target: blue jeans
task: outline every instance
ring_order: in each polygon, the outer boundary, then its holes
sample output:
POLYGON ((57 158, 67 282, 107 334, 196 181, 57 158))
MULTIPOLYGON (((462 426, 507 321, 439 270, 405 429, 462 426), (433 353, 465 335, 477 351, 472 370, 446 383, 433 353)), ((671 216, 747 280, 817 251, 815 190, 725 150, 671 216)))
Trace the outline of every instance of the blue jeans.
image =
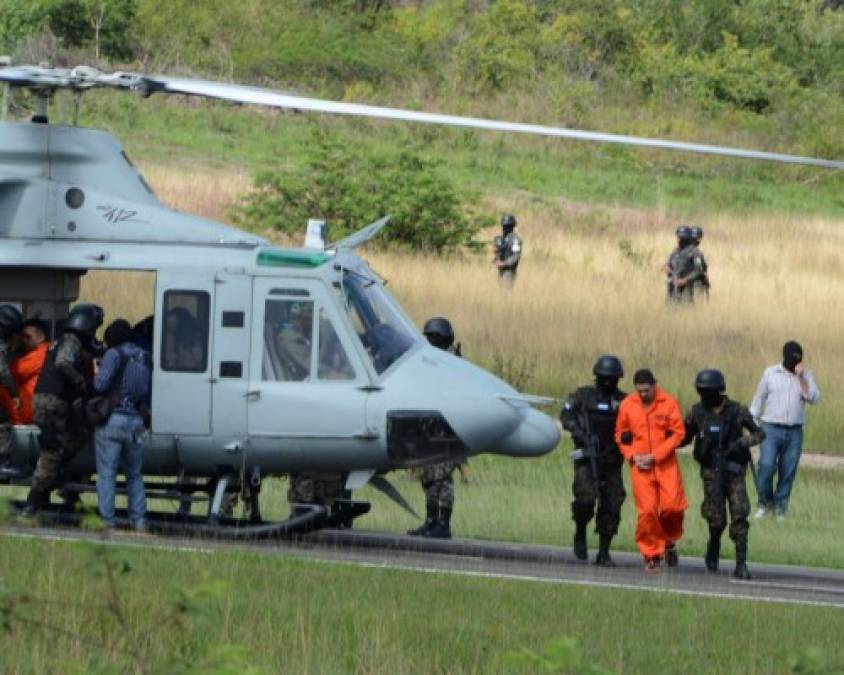
POLYGON ((786 427, 763 422, 762 426, 766 436, 761 445, 757 479, 760 505, 769 508, 774 507, 779 512, 787 512, 789 499, 802 452, 803 426, 786 427), (773 485, 773 476, 778 471, 778 481, 775 491, 773 485))
POLYGON ((98 510, 107 527, 115 526, 115 505, 116 475, 121 464, 126 478, 128 497, 128 515, 133 526, 143 525, 146 511, 146 502, 142 470, 143 453, 142 449, 143 421, 141 415, 116 412, 111 414, 106 424, 96 429, 94 433, 94 440, 96 455, 98 510))

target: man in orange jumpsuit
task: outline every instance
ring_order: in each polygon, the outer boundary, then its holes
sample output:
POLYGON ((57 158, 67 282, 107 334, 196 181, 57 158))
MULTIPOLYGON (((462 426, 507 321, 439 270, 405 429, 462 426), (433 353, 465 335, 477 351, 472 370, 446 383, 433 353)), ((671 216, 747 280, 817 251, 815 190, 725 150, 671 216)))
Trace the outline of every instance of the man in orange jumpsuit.
POLYGON ((0 388, 0 404, 7 409, 11 422, 16 425, 21 424, 32 424, 32 401, 35 387, 44 362, 49 345, 47 324, 38 319, 30 319, 23 322, 20 336, 25 352, 11 363, 10 370, 17 385, 21 404, 18 409, 13 406, 5 391, 0 388))
POLYGON ((615 439, 622 454, 631 467, 631 482, 638 515, 636 543, 645 560, 645 571, 658 572, 664 556, 667 565, 672 567, 678 564, 676 542, 682 537, 684 512, 688 505, 684 492, 681 474, 675 452, 684 439, 685 431, 679 406, 676 400, 657 386, 653 373, 644 369, 636 372, 633 379, 636 391, 625 398, 620 405, 615 428, 615 439))

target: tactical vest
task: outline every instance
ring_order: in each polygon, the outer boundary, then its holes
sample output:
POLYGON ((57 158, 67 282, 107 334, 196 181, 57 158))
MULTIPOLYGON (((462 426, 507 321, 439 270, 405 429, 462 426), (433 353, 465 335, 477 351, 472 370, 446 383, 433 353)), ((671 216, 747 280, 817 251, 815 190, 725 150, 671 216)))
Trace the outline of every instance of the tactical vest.
MULTIPOLYGON (((56 366, 56 359, 60 346, 68 337, 62 336, 57 341, 52 344, 48 350, 45 358, 43 367, 39 375, 35 390, 35 394, 51 394, 57 396, 65 401, 72 401, 75 396, 74 390, 56 366)), ((81 364, 73 364, 77 369, 81 369, 81 364)))
POLYGON ((581 404, 587 412, 591 432, 598 435, 600 455, 605 458, 617 455, 621 457, 614 440, 615 425, 620 403, 625 398, 625 394, 619 390, 608 396, 601 394, 596 387, 586 387, 580 390, 581 398, 581 404))
POLYGON ((719 413, 706 408, 700 403, 693 405, 692 415, 699 429, 694 441, 693 457, 703 466, 711 468, 716 466, 718 453, 721 453, 724 462, 746 464, 748 460, 748 450, 738 448, 730 449, 732 445, 742 437, 740 405, 729 399, 719 413))

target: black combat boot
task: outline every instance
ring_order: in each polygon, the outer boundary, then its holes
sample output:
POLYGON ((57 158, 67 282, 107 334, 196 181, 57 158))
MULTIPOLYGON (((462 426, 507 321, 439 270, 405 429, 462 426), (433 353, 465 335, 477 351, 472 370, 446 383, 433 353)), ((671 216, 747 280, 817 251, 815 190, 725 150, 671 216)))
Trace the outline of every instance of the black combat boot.
POLYGON ((423 524, 416 528, 409 530, 406 534, 413 536, 428 536, 430 530, 434 527, 437 522, 439 513, 438 504, 426 504, 426 519, 423 524))
POLYGON ((46 504, 49 498, 49 494, 44 494, 31 488, 28 494, 25 505, 21 511, 20 515, 24 518, 30 519, 35 517, 44 504, 46 504))
POLYGON ((588 554, 586 532, 586 523, 577 522, 576 525, 573 544, 573 551, 576 558, 580 560, 588 560, 588 554))
POLYGON ((609 551, 612 539, 612 536, 605 535, 601 534, 599 538, 599 550, 596 556, 595 564, 599 566, 611 567, 615 567, 616 565, 612 559, 609 551))
POLYGON ((705 560, 706 569, 710 572, 714 573, 718 571, 720 552, 722 531, 710 528, 710 536, 707 545, 705 560))
POLYGON ((429 530, 426 536, 433 538, 438 538, 447 539, 451 538, 450 521, 452 510, 447 508, 441 508, 439 511, 439 518, 429 530))
POLYGON ((747 542, 736 542, 736 565, 733 575, 736 579, 745 580, 751 580, 751 575, 746 565, 747 555, 747 542))

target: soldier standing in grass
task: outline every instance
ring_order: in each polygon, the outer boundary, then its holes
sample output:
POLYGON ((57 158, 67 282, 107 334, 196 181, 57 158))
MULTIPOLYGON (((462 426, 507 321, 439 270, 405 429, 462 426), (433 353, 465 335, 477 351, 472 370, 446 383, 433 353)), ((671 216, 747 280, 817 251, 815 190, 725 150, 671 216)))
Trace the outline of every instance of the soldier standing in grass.
POLYGON ((722 534, 727 524, 726 511, 729 504, 730 518, 729 536, 735 543, 736 556, 735 577, 742 580, 751 579, 746 563, 747 557, 750 505, 745 482, 746 469, 751 460, 749 448, 764 440, 764 434, 745 407, 725 396, 726 384, 722 373, 717 370, 701 370, 694 381, 701 401, 692 406, 685 419, 686 434, 683 444, 687 444, 694 440, 693 457, 700 464, 704 495, 701 511, 709 526, 709 537, 705 559, 707 570, 715 573, 718 569, 722 534))
POLYGON ((502 235, 494 238, 495 257, 494 262, 498 270, 500 283, 509 286, 515 281, 517 270, 522 252, 522 241, 515 232, 517 221, 513 214, 505 214, 501 219, 502 235))
POLYGON ((706 264, 702 254, 694 242, 693 227, 686 225, 681 225, 676 228, 677 246, 671 253, 663 269, 667 278, 668 300, 675 303, 688 302, 693 302, 696 286, 700 286, 706 271, 706 264))
POLYGON ((582 386, 570 395, 560 415, 562 426, 570 432, 577 449, 572 454, 574 461, 573 497, 571 512, 575 527, 573 551, 580 561, 588 558, 586 527, 595 515, 596 500, 598 504, 596 523, 596 529, 599 535, 599 549, 594 564, 611 567, 615 565, 610 554, 610 544, 619 527, 621 508, 626 496, 621 473, 623 458, 615 441, 614 433, 619 407, 626 394, 618 389, 618 383, 623 374, 622 362, 614 355, 601 355, 593 366, 594 385, 582 386))
POLYGON ((103 311, 99 306, 91 304, 79 304, 69 314, 62 336, 49 349, 37 383, 33 400, 33 418, 40 431, 40 451, 23 515, 32 516, 49 502, 49 496, 59 472, 85 444, 88 435, 83 423, 70 414, 75 400, 83 398, 86 393, 86 359, 96 351, 95 338, 96 331, 103 321, 103 311))
POLYGON ((679 560, 676 543, 682 537, 684 512, 688 505, 684 492, 682 477, 676 455, 676 450, 685 438, 685 429, 677 401, 658 386, 653 373, 645 368, 635 372, 633 380, 636 390, 622 401, 618 414, 615 431, 615 438, 619 448, 631 467, 631 481, 638 517, 635 537, 637 546, 645 559, 645 572, 659 572, 663 558, 669 567, 677 566, 679 560))
MULTIPOLYGON (((470 476, 468 464, 451 461, 447 461, 420 468, 420 479, 426 498, 426 520, 418 527, 408 531, 408 535, 438 538, 451 538, 450 522, 454 501, 454 493, 453 472, 459 468, 464 482, 468 482, 470 476)), ((452 325, 448 319, 443 317, 433 317, 424 324, 423 332, 431 345, 435 347, 459 356, 461 351, 459 343, 455 344, 455 337, 452 325)))

